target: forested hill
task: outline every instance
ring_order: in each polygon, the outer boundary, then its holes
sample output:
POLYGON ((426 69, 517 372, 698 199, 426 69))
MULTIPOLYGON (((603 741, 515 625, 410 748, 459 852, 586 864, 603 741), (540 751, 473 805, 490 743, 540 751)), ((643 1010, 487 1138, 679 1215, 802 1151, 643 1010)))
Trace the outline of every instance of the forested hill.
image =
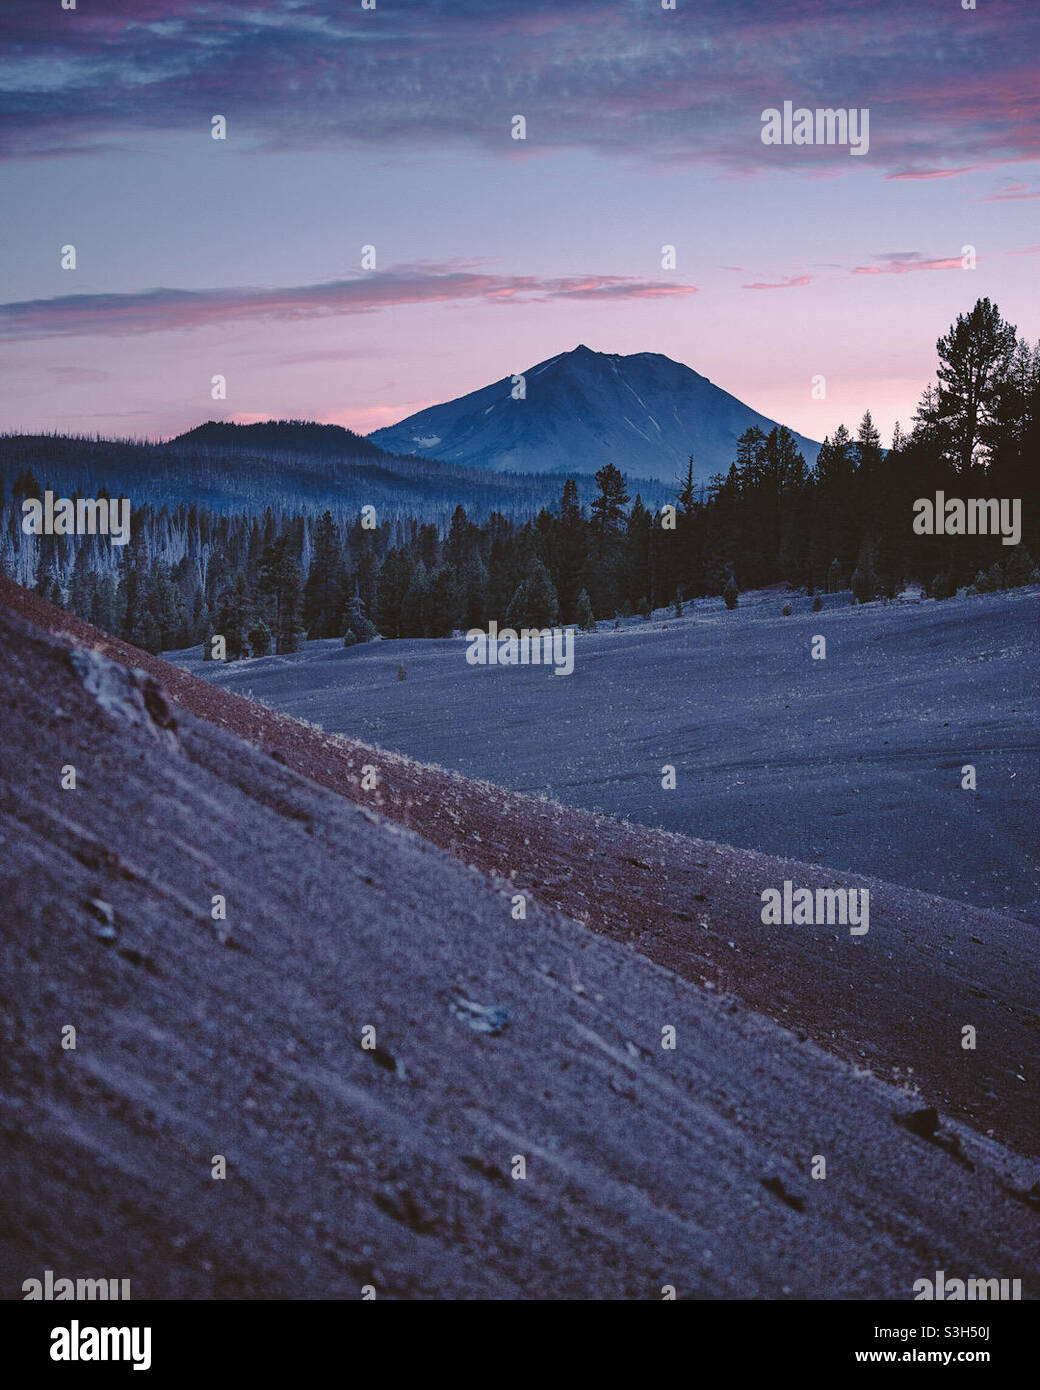
MULTIPOLYGON (((565 477, 485 472, 427 459, 392 455, 342 427, 285 420, 246 426, 210 421, 168 442, 119 441, 61 435, 0 435, 0 490, 10 497, 19 478, 31 475, 39 487, 64 496, 128 496, 135 509, 196 505, 218 515, 262 517, 269 508, 277 515, 356 515, 363 506, 374 506, 381 519, 413 518, 446 525, 459 502, 478 520, 494 512, 525 518, 558 501, 565 477)), ((667 500, 668 488, 650 483, 645 496, 659 503, 667 500)), ((596 489, 592 478, 583 478, 579 489, 583 500, 590 501, 596 489)))
POLYGON ((300 420, 271 420, 248 424, 208 421, 172 439, 166 447, 173 448, 188 446, 217 451, 225 450, 232 451, 243 450, 255 453, 287 453, 400 462, 397 457, 343 426, 300 420))

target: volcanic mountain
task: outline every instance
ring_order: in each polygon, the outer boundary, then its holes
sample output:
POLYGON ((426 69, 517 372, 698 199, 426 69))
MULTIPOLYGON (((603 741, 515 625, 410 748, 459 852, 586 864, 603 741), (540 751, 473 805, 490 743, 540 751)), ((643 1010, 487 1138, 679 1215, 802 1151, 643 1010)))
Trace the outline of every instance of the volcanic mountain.
MULTIPOLYGON (((368 436, 380 448, 481 468, 531 473, 560 472, 593 473, 609 460, 628 474, 670 482, 685 471, 691 453, 698 482, 726 469, 734 457, 736 440, 751 425, 768 433, 776 424, 688 367, 656 352, 625 355, 596 352, 581 345, 523 371, 523 398, 514 399, 515 379, 508 376, 449 402, 433 406, 368 436)), ((794 435, 808 463, 814 463, 819 445, 799 435, 794 435)))

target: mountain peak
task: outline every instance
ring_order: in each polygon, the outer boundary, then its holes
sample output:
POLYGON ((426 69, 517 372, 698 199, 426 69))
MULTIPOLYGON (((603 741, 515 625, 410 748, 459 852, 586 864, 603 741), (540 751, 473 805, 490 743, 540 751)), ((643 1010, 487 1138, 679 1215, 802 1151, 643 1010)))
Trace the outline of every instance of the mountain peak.
MULTIPOLYGON (((523 473, 561 472, 590 474, 609 461, 634 477, 672 483, 692 453, 698 482, 727 469, 735 457, 737 440, 752 425, 769 432, 776 424, 682 363, 656 352, 626 354, 596 352, 583 343, 525 369, 523 396, 515 397, 513 375, 443 404, 433 406, 368 436, 373 443, 393 453, 418 455, 456 465, 523 473)), ((814 462, 819 445, 796 434, 795 441, 809 463, 814 462)))

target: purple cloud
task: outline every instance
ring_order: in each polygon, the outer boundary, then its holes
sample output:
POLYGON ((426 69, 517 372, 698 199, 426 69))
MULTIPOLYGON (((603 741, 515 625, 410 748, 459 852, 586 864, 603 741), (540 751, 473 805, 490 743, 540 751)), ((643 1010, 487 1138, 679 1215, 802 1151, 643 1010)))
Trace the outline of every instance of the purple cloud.
POLYGON ((159 288, 133 293, 83 294, 0 304, 0 338, 25 339, 87 335, 117 335, 183 330, 257 319, 294 321, 372 312, 396 306, 481 300, 490 303, 525 303, 535 301, 583 299, 657 299, 697 294, 696 285, 600 275, 548 278, 525 275, 502 275, 443 267, 406 267, 320 284, 280 288, 225 288, 210 290, 180 290, 159 288))
POLYGON ((766 147, 761 144, 761 111, 788 98, 800 104, 871 109, 870 162, 896 180, 943 178, 1002 162, 1040 158, 1037 20, 1032 6, 994 0, 969 13, 947 0, 920 0, 912 7, 878 7, 855 0, 734 0, 711 7, 681 4, 675 12, 618 0, 397 0, 369 12, 340 0, 254 0, 243 6, 199 0, 109 0, 67 11, 31 0, 5 0, 4 27, 10 56, 0 67, 0 156, 66 154, 159 131, 196 131, 206 140, 210 114, 226 115, 231 138, 261 150, 467 146, 509 158, 569 147, 649 161, 711 162, 736 170, 792 168, 805 172, 851 168, 846 151, 830 147, 766 147), (510 139, 510 120, 517 112, 527 118, 527 141, 510 139))

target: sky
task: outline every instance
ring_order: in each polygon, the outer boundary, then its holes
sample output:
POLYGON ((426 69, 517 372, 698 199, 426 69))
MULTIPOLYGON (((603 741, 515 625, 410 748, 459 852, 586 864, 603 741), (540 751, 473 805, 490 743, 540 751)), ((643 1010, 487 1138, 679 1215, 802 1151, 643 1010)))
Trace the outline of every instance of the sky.
POLYGON ((687 364, 756 409, 817 440, 870 409, 887 444, 896 419, 906 428, 936 366, 935 340, 986 294, 1031 342, 1040 337, 1040 2, 1028 0, 790 0, 510 0, 290 0, 74 0, 4 1, 0 48, 0 429, 163 439, 208 419, 308 418, 368 432, 582 344, 607 353, 661 352, 687 364), (801 107, 869 112, 867 146, 763 143, 764 110, 801 107), (226 400, 212 399, 213 376, 226 378, 226 400), (226 140, 211 138, 216 115, 226 118, 226 140), (65 246, 75 246, 75 269, 61 267, 65 246))

